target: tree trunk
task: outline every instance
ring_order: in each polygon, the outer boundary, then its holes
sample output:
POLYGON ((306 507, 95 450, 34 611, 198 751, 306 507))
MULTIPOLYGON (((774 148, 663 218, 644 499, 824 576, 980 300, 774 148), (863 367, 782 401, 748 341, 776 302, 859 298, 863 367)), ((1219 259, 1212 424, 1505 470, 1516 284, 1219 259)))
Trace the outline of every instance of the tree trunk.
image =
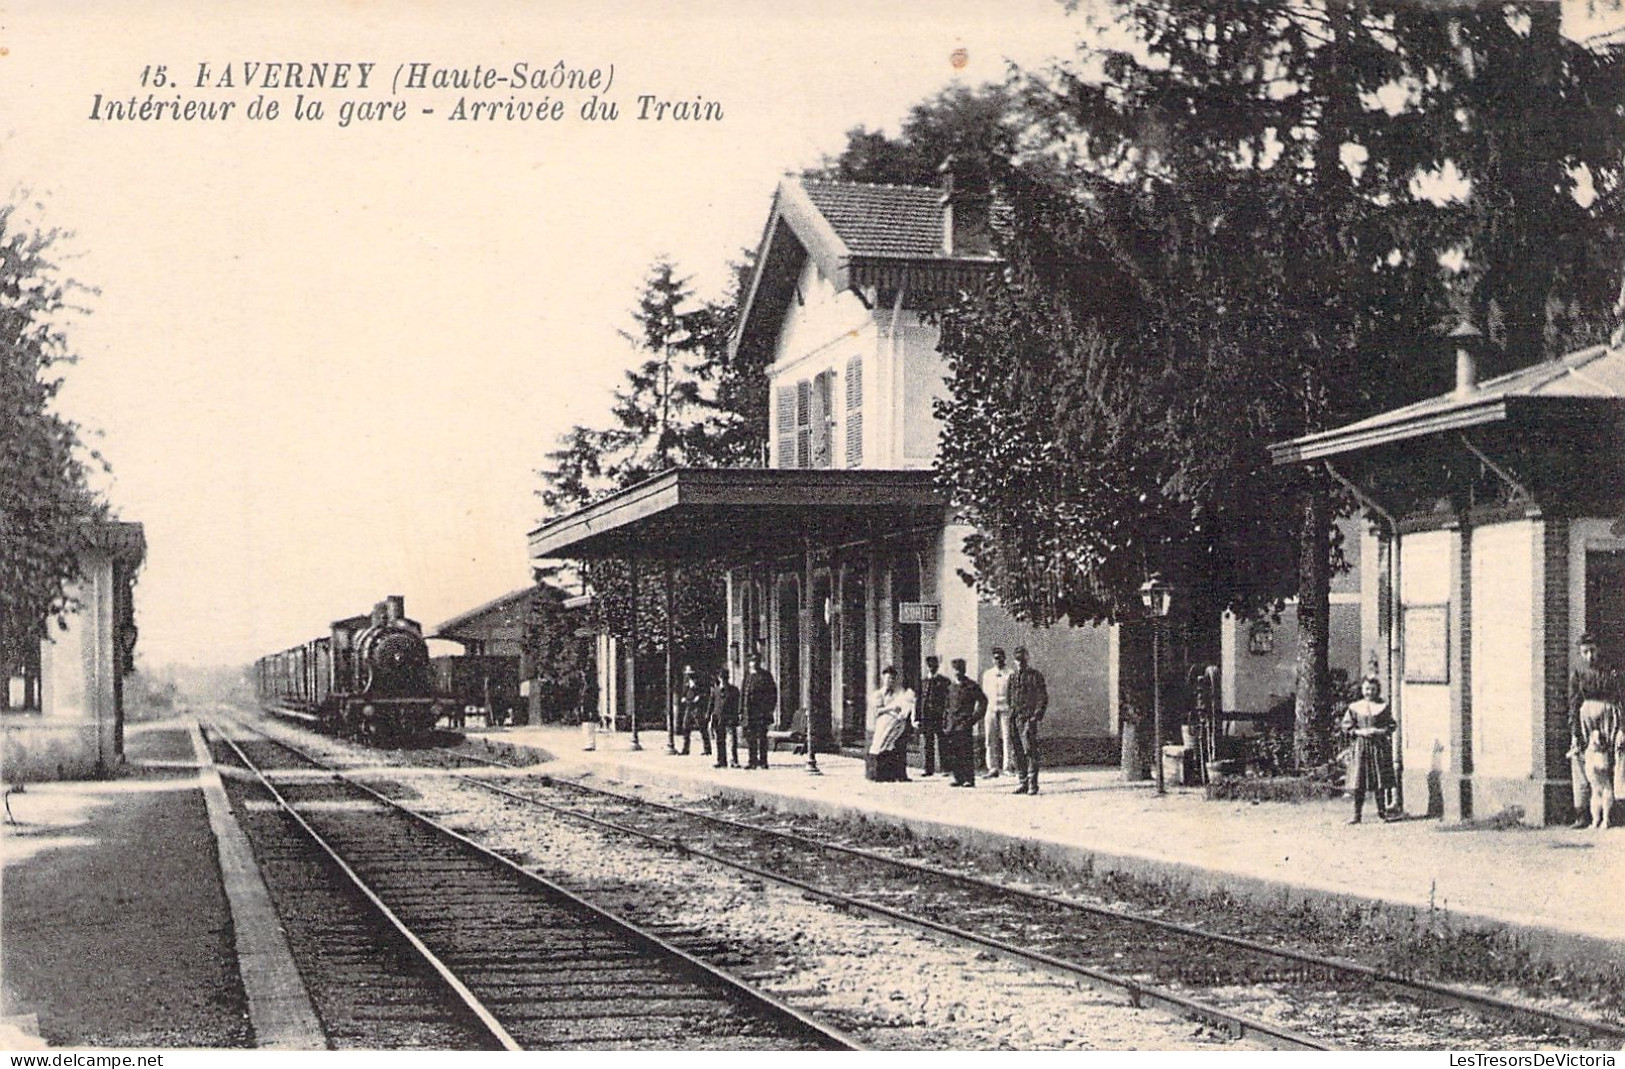
POLYGON ((1152 777, 1152 713, 1153 707, 1151 649, 1151 626, 1146 620, 1122 622, 1119 631, 1119 708, 1121 728, 1120 770, 1125 781, 1142 782, 1152 777))
POLYGON ((1120 750, 1120 768, 1122 780, 1130 782, 1140 782, 1149 778, 1145 751, 1146 747, 1142 745, 1140 726, 1132 721, 1124 720, 1121 725, 1120 750))
POLYGON ((1326 488, 1317 479, 1304 493, 1300 526, 1298 599, 1297 614, 1298 640, 1295 704, 1294 760, 1300 771, 1319 758, 1323 747, 1318 736, 1327 720, 1330 703, 1329 642, 1331 498, 1326 488))

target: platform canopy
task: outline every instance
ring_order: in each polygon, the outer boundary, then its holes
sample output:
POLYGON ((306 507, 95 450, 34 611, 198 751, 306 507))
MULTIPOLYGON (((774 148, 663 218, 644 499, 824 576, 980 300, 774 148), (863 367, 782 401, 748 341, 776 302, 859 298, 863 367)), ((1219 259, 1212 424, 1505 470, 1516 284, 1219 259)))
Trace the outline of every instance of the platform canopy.
POLYGON ((948 500, 935 486, 931 471, 852 469, 684 469, 669 471, 538 528, 529 534, 530 557, 576 559, 630 558, 668 561, 748 558, 801 552, 805 547, 823 548, 940 523, 948 500))
POLYGON ((85 540, 94 547, 105 552, 113 559, 127 568, 134 568, 140 565, 144 559, 147 547, 142 523, 128 521, 85 522, 81 528, 85 540))
POLYGON ((1484 505, 1508 505, 1569 514, 1613 514, 1625 496, 1625 348, 1602 344, 1529 366, 1350 424, 1270 446, 1275 464, 1324 464, 1357 483, 1367 495, 1397 514, 1434 513, 1484 505))

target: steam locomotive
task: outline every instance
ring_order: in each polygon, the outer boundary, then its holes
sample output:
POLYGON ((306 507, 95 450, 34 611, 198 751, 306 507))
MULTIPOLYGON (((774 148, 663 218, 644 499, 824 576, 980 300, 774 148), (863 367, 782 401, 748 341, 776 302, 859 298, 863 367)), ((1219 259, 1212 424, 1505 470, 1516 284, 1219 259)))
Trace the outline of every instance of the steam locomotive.
POLYGON ((371 613, 332 622, 330 634, 258 660, 254 666, 256 697, 270 712, 316 725, 321 730, 377 742, 408 741, 429 735, 443 710, 435 692, 435 679, 420 625, 404 616, 404 599, 396 594, 376 604, 371 613))

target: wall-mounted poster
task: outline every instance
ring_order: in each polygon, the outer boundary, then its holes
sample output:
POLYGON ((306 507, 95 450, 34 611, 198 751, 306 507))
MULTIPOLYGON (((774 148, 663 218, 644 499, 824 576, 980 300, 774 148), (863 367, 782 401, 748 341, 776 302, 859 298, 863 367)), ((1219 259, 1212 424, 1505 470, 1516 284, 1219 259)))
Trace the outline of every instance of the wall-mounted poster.
POLYGON ((1449 604, 1405 606, 1403 618, 1404 679, 1408 683, 1444 684, 1450 681, 1449 656, 1449 604))

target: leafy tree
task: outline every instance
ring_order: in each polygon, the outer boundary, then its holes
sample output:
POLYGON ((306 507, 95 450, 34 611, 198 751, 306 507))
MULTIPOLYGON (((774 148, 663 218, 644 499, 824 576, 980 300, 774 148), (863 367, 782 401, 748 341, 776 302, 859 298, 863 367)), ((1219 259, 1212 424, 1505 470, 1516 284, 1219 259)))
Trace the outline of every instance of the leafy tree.
POLYGON ((810 176, 848 181, 908 185, 937 185, 939 167, 951 156, 982 158, 1009 155, 1010 133, 1005 124, 1015 99, 1009 86, 995 84, 974 88, 954 86, 913 107, 902 123, 896 139, 859 125, 846 133, 847 143, 840 155, 825 160, 810 176))
POLYGON ((84 309, 75 302, 92 291, 64 275, 52 256, 65 235, 57 229, 39 230, 22 222, 15 203, 0 205, 0 670, 0 682, 30 659, 53 616, 65 628, 67 614, 76 607, 68 587, 78 576, 86 522, 106 518, 108 508, 89 488, 87 478, 90 464, 105 464, 100 455, 83 447, 80 427, 53 410, 52 403, 62 383, 61 368, 77 361, 65 325, 84 309))
POLYGON ((1429 351, 1429 336, 1470 315, 1514 363, 1529 363, 1596 336, 1618 283, 1621 248, 1622 87, 1617 52, 1594 53, 1560 37, 1555 5, 1525 4, 1473 7, 1233 0, 1125 0, 1109 38, 1131 45, 1083 47, 1076 61, 1026 80, 1015 115, 1017 152, 991 168, 1008 213, 1000 237, 1007 278, 972 295, 946 317, 942 343, 954 372, 945 418, 941 475, 985 533, 968 547, 980 582, 1019 615, 1039 621, 1130 618, 1144 576, 1162 570, 1191 595, 1192 612, 1258 612, 1297 589, 1302 633, 1298 711, 1302 729, 1328 705, 1326 586, 1338 556, 1331 523, 1340 503, 1322 475, 1271 470, 1265 445, 1437 391, 1448 379, 1443 358, 1429 351))

